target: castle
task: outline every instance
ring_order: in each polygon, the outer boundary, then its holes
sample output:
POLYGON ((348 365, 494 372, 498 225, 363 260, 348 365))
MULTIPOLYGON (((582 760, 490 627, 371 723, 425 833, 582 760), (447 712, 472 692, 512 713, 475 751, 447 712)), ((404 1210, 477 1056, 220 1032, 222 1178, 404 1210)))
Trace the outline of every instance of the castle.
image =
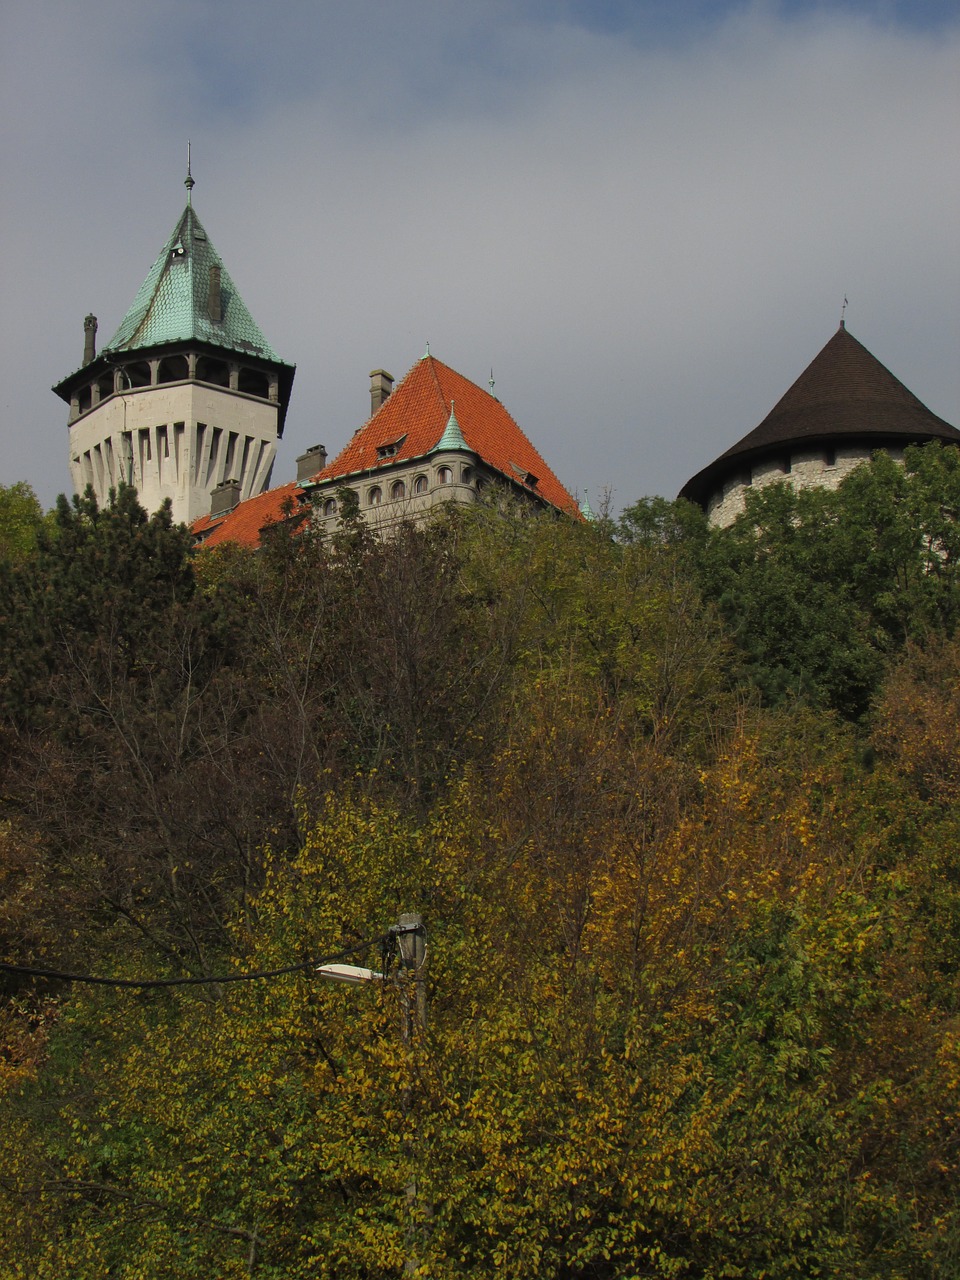
MULTIPOLYGON (((297 458, 297 480, 271 489, 272 470, 296 370, 276 354, 253 319, 192 206, 193 180, 188 166, 186 207, 115 333, 98 353, 95 316, 85 318, 83 364, 53 388, 69 405, 70 468, 77 492, 90 485, 101 504, 121 481, 135 487, 144 506, 153 511, 169 498, 175 520, 187 523, 206 546, 228 541, 255 546, 263 529, 300 509, 327 530, 337 526, 345 499, 377 528, 424 515, 441 502, 475 503, 486 486, 494 483, 534 505, 576 514, 578 505, 495 395, 426 352, 394 388, 394 378, 382 368, 370 373, 370 416, 331 462, 319 444, 297 458)), ((906 445, 935 439, 960 445, 960 432, 931 412, 845 329, 841 327, 760 425, 688 481, 679 495, 703 506, 712 524, 729 525, 743 509, 747 488, 780 479, 795 485, 833 486, 880 447, 899 457, 906 445)))

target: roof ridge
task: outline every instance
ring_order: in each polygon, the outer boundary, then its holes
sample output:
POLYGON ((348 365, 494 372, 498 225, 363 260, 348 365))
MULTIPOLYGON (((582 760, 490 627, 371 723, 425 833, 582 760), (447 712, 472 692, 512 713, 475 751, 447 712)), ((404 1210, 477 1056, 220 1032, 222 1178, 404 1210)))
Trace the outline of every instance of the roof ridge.
MULTIPOLYGON (((428 353, 423 359, 429 362, 430 371, 444 412, 449 414, 450 408, 447 402, 436 371, 436 366, 439 362, 433 356, 428 353)), ((448 365, 443 367, 449 368, 448 365)))

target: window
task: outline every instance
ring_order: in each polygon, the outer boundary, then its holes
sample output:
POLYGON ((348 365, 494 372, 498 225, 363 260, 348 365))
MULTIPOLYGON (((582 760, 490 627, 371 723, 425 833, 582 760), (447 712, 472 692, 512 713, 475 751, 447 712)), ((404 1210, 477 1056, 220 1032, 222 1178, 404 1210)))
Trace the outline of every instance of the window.
POLYGON ((367 500, 369 506, 373 506, 380 505, 382 498, 382 491, 379 486, 375 486, 368 491, 367 500))
POLYGON ((827 449, 824 453, 824 466, 827 468, 833 468, 836 464, 836 451, 833 449, 827 449))
POLYGON ((438 482, 442 485, 444 485, 452 483, 453 477, 452 471, 450 467, 444 466, 439 468, 437 475, 438 475, 438 482))
POLYGON ((406 438, 406 434, 395 439, 385 442, 377 447, 377 456, 378 460, 384 460, 396 456, 399 450, 406 438))
POLYGON ((469 484, 471 480, 472 470, 469 466, 463 466, 461 474, 461 482, 465 484, 469 484))
POLYGON ((426 475, 420 475, 415 478, 414 485, 414 494, 422 494, 428 492, 428 481, 426 475))
POLYGON ((326 517, 331 517, 337 514, 337 503, 335 498, 328 498, 323 505, 323 515, 326 517))
POLYGON ((268 399, 270 386, 268 376, 262 372, 241 366, 238 377, 238 390, 245 393, 264 399, 268 399))
POLYGON ((394 500, 403 499, 406 495, 406 488, 404 482, 401 480, 396 480, 391 487, 391 498, 394 500))

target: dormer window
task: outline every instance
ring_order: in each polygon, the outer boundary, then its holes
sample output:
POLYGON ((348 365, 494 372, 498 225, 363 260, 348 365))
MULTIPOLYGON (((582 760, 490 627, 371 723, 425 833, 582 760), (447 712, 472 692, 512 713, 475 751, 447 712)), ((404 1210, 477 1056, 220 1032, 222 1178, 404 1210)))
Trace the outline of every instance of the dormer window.
POLYGON ((376 452, 378 461, 382 461, 394 457, 398 454, 399 450, 406 438, 406 434, 395 439, 385 442, 377 447, 376 452))
POLYGON ((510 466, 520 482, 532 488, 536 486, 538 482, 538 477, 531 472, 511 462, 510 466))

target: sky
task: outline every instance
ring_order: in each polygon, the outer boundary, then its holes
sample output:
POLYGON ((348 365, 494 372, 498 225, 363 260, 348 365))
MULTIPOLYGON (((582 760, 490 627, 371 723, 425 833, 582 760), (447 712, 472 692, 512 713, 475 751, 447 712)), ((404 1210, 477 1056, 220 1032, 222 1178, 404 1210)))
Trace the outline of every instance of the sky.
POLYGON ((483 386, 493 373, 496 393, 571 492, 618 510, 646 495, 674 496, 686 480, 759 423, 837 329, 845 297, 847 329, 935 412, 960 427, 960 0, 767 0, 272 0, 0 0, 0 212, 5 250, 0 285, 0 484, 28 480, 46 507, 69 486, 67 408, 49 389, 81 364, 84 315, 97 314, 102 344, 116 329, 184 207, 187 139, 192 142, 193 204, 267 341, 298 370, 273 483, 294 478, 296 456, 315 443, 337 453, 369 413, 369 370, 384 368, 400 378, 425 350, 483 386))

